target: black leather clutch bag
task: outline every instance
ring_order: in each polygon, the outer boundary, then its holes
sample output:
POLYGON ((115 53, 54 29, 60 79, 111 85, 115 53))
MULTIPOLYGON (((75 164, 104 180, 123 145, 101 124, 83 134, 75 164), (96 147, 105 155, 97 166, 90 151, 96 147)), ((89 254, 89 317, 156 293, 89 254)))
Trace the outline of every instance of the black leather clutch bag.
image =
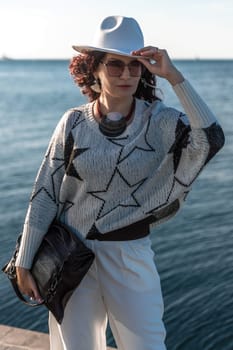
MULTIPOLYGON (((65 307, 75 288, 78 286, 89 269, 95 257, 93 252, 65 225, 55 220, 50 227, 42 242, 34 259, 31 272, 37 284, 40 294, 44 301, 43 303, 52 313, 55 317, 57 321, 61 324, 64 314, 65 307)), ((27 301, 21 293, 17 285, 16 276, 16 270, 15 263, 18 253, 20 244, 21 236, 19 236, 13 256, 8 263, 4 266, 2 270, 9 278, 18 297, 25 303, 31 306, 37 306, 43 304, 34 304, 27 301)))

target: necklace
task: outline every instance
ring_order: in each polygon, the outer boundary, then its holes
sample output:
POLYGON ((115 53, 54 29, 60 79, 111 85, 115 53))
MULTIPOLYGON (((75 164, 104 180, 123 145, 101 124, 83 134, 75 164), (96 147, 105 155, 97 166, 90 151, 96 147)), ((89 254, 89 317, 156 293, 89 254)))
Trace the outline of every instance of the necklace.
POLYGON ((107 136, 114 137, 118 136, 124 132, 127 126, 127 123, 130 119, 131 118, 135 108, 135 99, 133 99, 129 113, 125 116, 118 112, 110 112, 105 115, 103 115, 100 108, 100 103, 98 98, 96 102, 97 111, 99 115, 101 120, 99 124, 99 128, 102 133, 107 136))

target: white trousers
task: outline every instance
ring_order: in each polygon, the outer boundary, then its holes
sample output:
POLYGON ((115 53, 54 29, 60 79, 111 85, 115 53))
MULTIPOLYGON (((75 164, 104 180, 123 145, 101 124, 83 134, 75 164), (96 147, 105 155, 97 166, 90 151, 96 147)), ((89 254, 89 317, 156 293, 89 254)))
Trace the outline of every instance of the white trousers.
POLYGON ((162 319, 163 313, 163 302, 159 276, 154 261, 154 254, 151 248, 150 237, 134 240, 136 241, 114 242, 84 241, 96 254, 95 261, 87 274, 70 299, 66 307, 63 321, 60 326, 50 313, 49 318, 50 342, 50 350, 106 350, 106 328, 108 319, 115 340, 119 350, 167 350, 164 343, 165 337, 165 331, 162 319))

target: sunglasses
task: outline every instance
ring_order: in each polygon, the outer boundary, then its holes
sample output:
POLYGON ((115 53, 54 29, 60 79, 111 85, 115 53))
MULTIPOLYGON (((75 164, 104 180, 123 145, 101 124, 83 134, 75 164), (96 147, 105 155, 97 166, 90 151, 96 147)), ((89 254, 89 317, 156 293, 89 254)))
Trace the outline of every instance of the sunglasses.
POLYGON ((115 77, 119 77, 123 74, 125 67, 128 67, 129 72, 131 77, 137 77, 141 75, 142 71, 142 65, 139 61, 135 60, 131 61, 129 64, 125 64, 123 61, 119 60, 110 60, 107 62, 100 61, 107 69, 109 76, 115 77))

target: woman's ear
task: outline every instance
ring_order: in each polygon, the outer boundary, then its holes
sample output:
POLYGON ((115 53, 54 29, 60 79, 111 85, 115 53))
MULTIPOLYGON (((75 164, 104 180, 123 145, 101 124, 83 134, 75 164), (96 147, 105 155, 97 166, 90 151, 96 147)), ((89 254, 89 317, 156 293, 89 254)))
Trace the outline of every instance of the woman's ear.
POLYGON ((99 78, 94 76, 95 80, 94 79, 94 84, 89 87, 94 91, 98 93, 101 93, 101 82, 99 78))

